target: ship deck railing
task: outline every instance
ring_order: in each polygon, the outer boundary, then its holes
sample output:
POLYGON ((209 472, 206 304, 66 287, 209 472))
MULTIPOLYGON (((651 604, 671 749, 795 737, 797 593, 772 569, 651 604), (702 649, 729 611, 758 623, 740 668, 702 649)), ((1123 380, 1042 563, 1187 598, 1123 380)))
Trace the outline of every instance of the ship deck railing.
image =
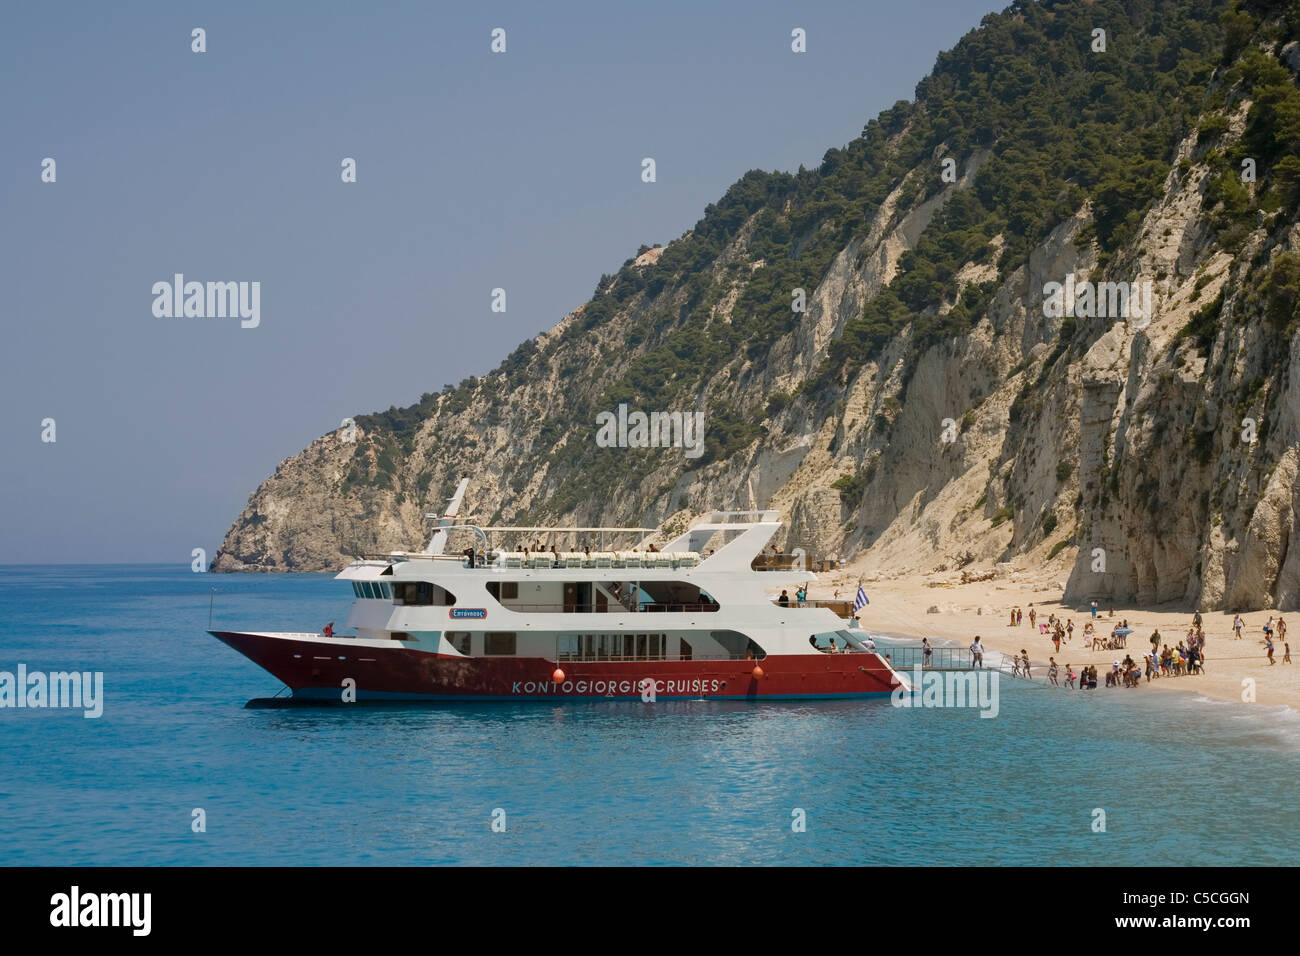
POLYGON ((773 603, 783 608, 797 609, 806 608, 825 608, 833 610, 842 618, 852 617, 853 603, 846 600, 806 600, 802 601, 790 600, 788 605, 780 605, 778 599, 773 599, 773 603))
MULTIPOLYGON (((875 652, 883 656, 888 656, 894 669, 909 671, 920 666, 923 670, 952 671, 977 669, 974 663, 974 656, 968 647, 948 646, 932 646, 930 658, 926 659, 924 645, 909 645, 881 644, 875 652)), ((1011 674, 1013 670, 1012 658, 1000 652, 994 652, 985 648, 981 664, 982 668, 1011 674)), ((1047 664, 1043 661, 1032 661, 1030 667, 1046 668, 1047 664)))
MULTIPOLYGON (((472 570, 558 570, 562 569, 639 570, 685 570, 700 567, 706 558, 697 552, 593 552, 589 554, 578 552, 496 552, 489 554, 476 553, 472 570)), ((459 563, 463 568, 470 569, 470 563, 463 552, 455 554, 429 554, 417 552, 392 552, 383 554, 363 554, 361 559, 451 561, 459 563)))
POLYGON ((646 603, 636 607, 629 607, 615 602, 606 606, 594 605, 556 604, 523 604, 510 602, 502 605, 506 610, 515 611, 588 614, 588 613, 611 614, 655 612, 675 612, 708 613, 719 611, 720 605, 714 603, 696 603, 664 602, 646 603))
POLYGON ((457 554, 432 554, 420 552, 385 552, 383 553, 364 553, 360 556, 360 560, 385 560, 389 561, 412 560, 447 561, 454 561, 466 565, 466 559, 463 553, 457 554))
MULTIPOLYGON (((548 658, 564 663, 640 662, 738 661, 749 660, 760 663, 766 658, 743 653, 723 654, 694 654, 690 656, 682 656, 661 654, 655 655, 609 655, 595 656, 574 652, 563 652, 548 658)), ((838 656, 842 654, 873 654, 881 656, 880 650, 872 651, 851 649, 847 651, 837 651, 826 656, 838 656)))
POLYGON ((743 654, 715 655, 695 654, 691 656, 683 656, 659 654, 655 655, 602 655, 596 656, 565 652, 555 655, 555 660, 563 663, 650 662, 733 661, 750 659, 758 662, 761 658, 747 657, 743 654))
POLYGON ((832 572, 840 566, 836 560, 827 558, 810 559, 804 554, 766 552, 755 556, 751 562, 751 570, 764 572, 779 571, 832 572))

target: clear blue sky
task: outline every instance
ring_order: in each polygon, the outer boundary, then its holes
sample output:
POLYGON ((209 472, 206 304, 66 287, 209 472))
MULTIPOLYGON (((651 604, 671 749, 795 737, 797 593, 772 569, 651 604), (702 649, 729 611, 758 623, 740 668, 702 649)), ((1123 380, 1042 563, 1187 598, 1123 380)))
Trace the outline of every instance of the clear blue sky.
POLYGON ((0 562, 188 561, 195 546, 212 555, 254 488, 284 460, 350 415, 383 409, 491 369, 516 346, 588 299, 602 272, 614 272, 639 246, 678 238, 747 170, 816 166, 827 149, 854 139, 868 119, 912 92, 937 57, 1001 3, 985 0, 710 4, 653 0, 647 3, 342 4, 233 3, 9 4, 0 31, 0 274, 5 295, 0 357, 0 562), (156 319, 151 286, 178 272, 193 280, 261 282, 261 325, 244 330, 235 319, 156 319), (342 158, 357 159, 358 183, 340 182, 342 158), (507 53, 488 51, 493 27, 507 30, 507 53), (507 289, 507 313, 490 312, 492 288, 507 289), (794 27, 807 30, 808 53, 789 51, 794 27), (641 183, 641 159, 656 159, 658 182, 641 183), (57 183, 39 181, 44 157, 57 162, 57 183), (207 30, 207 53, 192 53, 190 32, 207 30), (41 443, 44 418, 56 419, 57 442, 41 443))

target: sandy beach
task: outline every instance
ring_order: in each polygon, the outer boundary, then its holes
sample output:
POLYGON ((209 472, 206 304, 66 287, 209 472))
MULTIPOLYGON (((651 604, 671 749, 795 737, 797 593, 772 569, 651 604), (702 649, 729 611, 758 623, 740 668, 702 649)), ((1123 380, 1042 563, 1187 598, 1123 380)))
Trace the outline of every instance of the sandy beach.
MULTIPOLYGON (((1045 678, 1049 655, 1055 657, 1064 678, 1066 663, 1077 672, 1083 665, 1096 665, 1100 679, 1113 662, 1128 653, 1137 661, 1150 650, 1149 636, 1158 627, 1164 644, 1174 647, 1186 636, 1194 613, 1188 608, 1113 606, 1099 604, 1096 630, 1105 635, 1124 618, 1133 629, 1125 651, 1084 649, 1083 626, 1090 618, 1089 610, 1061 604, 1062 588, 1053 585, 1003 579, 935 586, 931 576, 916 574, 889 577, 868 574, 861 578, 870 603, 858 616, 864 629, 904 638, 951 639, 967 647, 977 633, 988 648, 1009 655, 1027 649, 1035 678, 1045 678), (1052 613, 1075 623, 1073 640, 1062 643, 1059 655, 1048 636, 1029 626, 1031 605, 1042 622, 1052 613), (1025 614, 1019 627, 1010 626, 1010 609, 1018 606, 1025 614)), ((1275 636, 1275 665, 1268 665, 1261 627, 1270 616, 1277 620, 1277 610, 1242 613, 1245 624, 1240 641, 1232 636, 1233 611, 1204 613, 1206 673, 1145 681, 1137 689, 1105 688, 1099 678, 1099 693, 1189 692, 1220 700, 1242 702, 1247 691, 1243 681, 1254 678, 1254 703, 1296 707, 1300 699, 1300 664, 1283 664, 1284 646, 1275 636)), ((853 600, 859 577, 850 571, 822 574, 809 590, 809 599, 831 599, 838 588, 840 599, 853 600)), ((1293 660, 1300 657, 1300 631, 1288 636, 1293 646, 1293 660)), ((1300 626, 1300 613, 1282 616, 1290 627, 1300 626)))

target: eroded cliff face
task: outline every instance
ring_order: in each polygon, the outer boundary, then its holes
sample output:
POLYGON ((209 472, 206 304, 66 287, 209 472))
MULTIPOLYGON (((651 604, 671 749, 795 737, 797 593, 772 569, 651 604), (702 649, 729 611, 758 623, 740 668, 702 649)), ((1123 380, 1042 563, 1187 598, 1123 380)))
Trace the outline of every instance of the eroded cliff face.
MULTIPOLYGON (((710 508, 779 508, 789 521, 780 545, 855 561, 865 574, 989 567, 1010 561, 1066 582, 1067 599, 1151 603, 1176 601, 1206 609, 1300 605, 1300 548, 1290 548, 1300 502, 1300 338, 1276 320, 1276 303, 1261 292, 1275 265, 1300 252, 1300 227, 1261 222, 1232 255, 1221 249, 1208 222, 1207 189, 1220 157, 1242 136, 1251 102, 1238 94, 1222 111, 1229 123, 1210 151, 1194 130, 1169 145, 1175 157, 1156 197, 1123 247, 1100 255, 1091 203, 1085 199, 1012 269, 994 265, 1010 234, 990 237, 991 251, 957 270, 957 289, 984 288, 982 313, 965 334, 917 343, 917 321, 907 321, 868 359, 813 389, 836 340, 897 275, 947 202, 977 182, 990 150, 969 150, 954 181, 926 191, 939 157, 906 171, 806 292, 807 309, 754 353, 716 354, 706 348, 722 327, 747 321, 737 308, 745 288, 769 265, 751 247, 764 212, 752 214, 701 270, 715 296, 682 320, 687 293, 675 282, 655 283, 675 245, 648 250, 603 287, 607 297, 634 276, 646 281, 589 325, 591 302, 521 349, 497 371, 425 401, 402 419, 358 415, 355 439, 336 431, 286 461, 255 491, 216 555, 213 570, 330 570, 362 552, 418 547, 428 536, 424 513, 439 510, 462 473, 472 478, 463 513, 494 523, 677 525, 710 508), (643 411, 703 410, 711 452, 693 461, 679 448, 595 449, 596 412, 616 410, 616 399, 643 411), (1045 286, 1071 276, 1078 282, 1151 282, 1153 314, 1126 317, 1047 314, 1045 286), (681 360, 700 374, 684 405, 656 405, 644 364, 674 334, 699 333, 681 360)), ((942 317, 958 300, 944 297, 926 311, 942 317)))

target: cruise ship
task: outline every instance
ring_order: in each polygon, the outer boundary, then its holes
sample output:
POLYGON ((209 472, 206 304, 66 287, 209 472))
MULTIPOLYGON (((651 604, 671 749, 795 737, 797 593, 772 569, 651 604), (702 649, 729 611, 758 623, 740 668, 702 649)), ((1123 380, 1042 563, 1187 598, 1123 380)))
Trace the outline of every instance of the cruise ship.
POLYGON ((817 577, 794 560, 763 552, 781 524, 777 511, 715 511, 657 549, 646 536, 625 550, 552 550, 544 540, 567 541, 647 534, 657 529, 629 528, 482 527, 454 518, 465 487, 463 480, 425 551, 361 557, 336 576, 350 585, 356 596, 343 632, 327 634, 215 630, 209 632, 281 680, 292 694, 280 702, 516 701, 713 699, 750 700, 855 698, 887 694, 905 681, 840 607, 772 597, 778 589, 789 594, 817 577), (520 551, 491 547, 492 536, 546 535, 520 551), (462 553, 442 553, 451 534, 473 536, 462 553))

